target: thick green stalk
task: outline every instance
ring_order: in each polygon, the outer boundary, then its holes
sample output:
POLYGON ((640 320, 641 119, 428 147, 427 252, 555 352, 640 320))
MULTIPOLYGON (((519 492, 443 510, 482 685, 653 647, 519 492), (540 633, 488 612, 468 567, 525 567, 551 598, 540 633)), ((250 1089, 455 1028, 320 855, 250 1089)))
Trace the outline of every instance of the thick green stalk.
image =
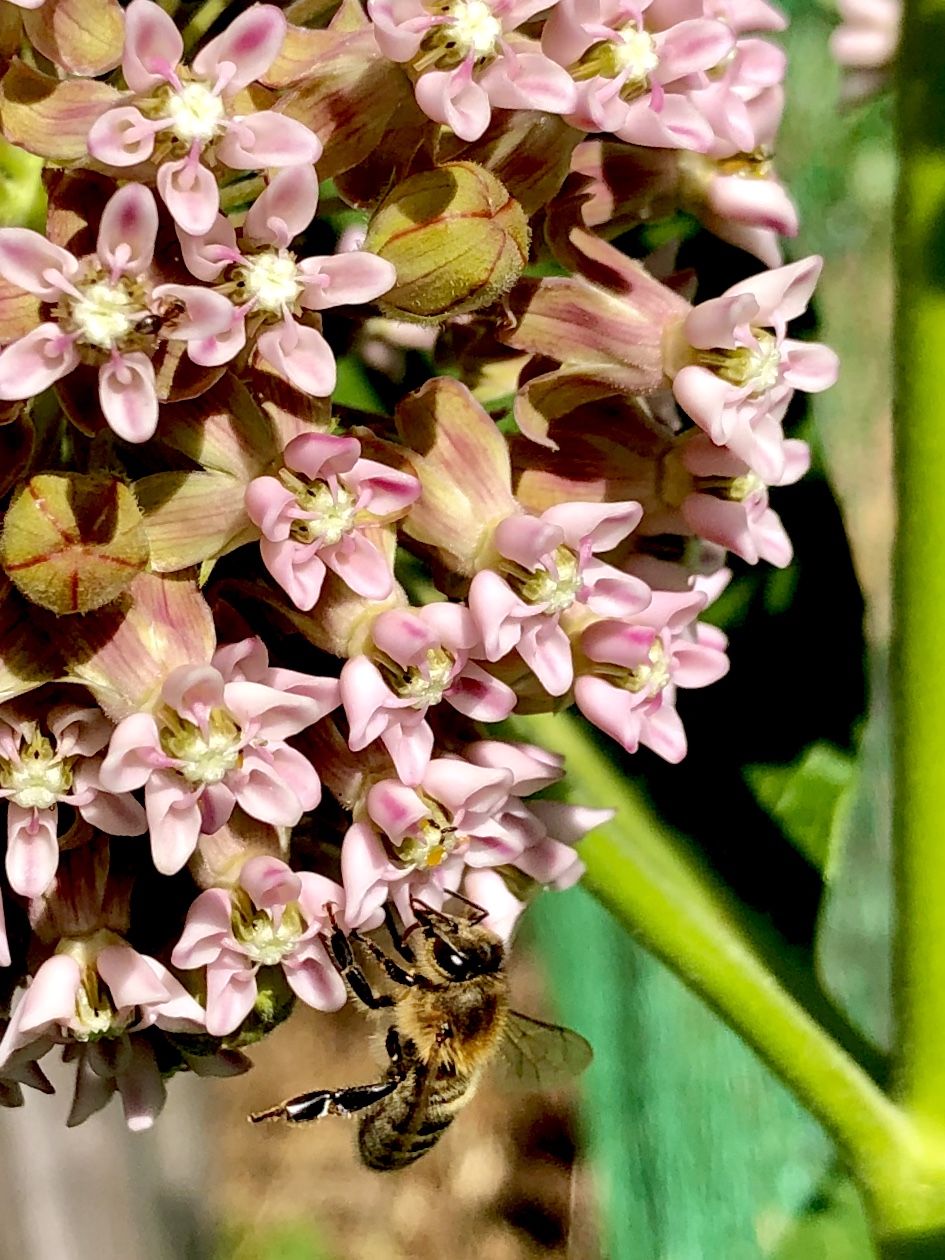
POLYGON ((945 251, 942 244, 945 209, 945 137, 941 121, 945 107, 945 0, 910 0, 905 9, 899 120, 901 164, 896 235, 899 274, 895 435, 899 522, 894 564, 894 620, 895 818, 898 930, 895 970, 899 1025, 898 1088, 906 1106, 926 1123, 945 1129, 945 736, 945 652, 942 645, 945 608, 945 251))
POLYGON ((614 822, 593 832, 581 845, 581 855, 587 865, 586 885, 647 947, 666 962, 749 1043, 829 1131, 852 1166, 869 1180, 877 1170, 888 1169, 900 1185, 909 1179, 904 1170, 913 1164, 914 1135, 908 1122, 866 1072, 786 989, 758 955, 726 890, 689 853, 684 844, 658 821, 631 785, 602 757, 576 721, 562 714, 552 718, 515 719, 518 732, 566 755, 570 781, 586 803, 614 805, 618 812, 614 822))

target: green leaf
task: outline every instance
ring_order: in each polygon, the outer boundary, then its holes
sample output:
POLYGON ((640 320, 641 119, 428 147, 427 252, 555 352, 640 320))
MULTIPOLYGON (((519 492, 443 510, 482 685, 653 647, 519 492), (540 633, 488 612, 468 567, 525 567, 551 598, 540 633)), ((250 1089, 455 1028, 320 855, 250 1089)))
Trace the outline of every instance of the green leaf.
POLYGON ((782 1239, 772 1255, 772 1260, 874 1260, 875 1252, 870 1239, 868 1223, 857 1190, 849 1178, 834 1175, 811 1201, 806 1211, 782 1239))
POLYGON ((745 777, 758 800, 787 836, 821 872, 828 884, 834 872, 847 817, 856 764, 855 759, 828 743, 818 742, 809 746, 795 763, 787 766, 757 765, 745 767, 745 777))
POLYGON ((332 398, 334 405, 351 407, 363 411, 385 414, 385 406, 370 381, 363 363, 352 353, 337 359, 337 382, 332 398))

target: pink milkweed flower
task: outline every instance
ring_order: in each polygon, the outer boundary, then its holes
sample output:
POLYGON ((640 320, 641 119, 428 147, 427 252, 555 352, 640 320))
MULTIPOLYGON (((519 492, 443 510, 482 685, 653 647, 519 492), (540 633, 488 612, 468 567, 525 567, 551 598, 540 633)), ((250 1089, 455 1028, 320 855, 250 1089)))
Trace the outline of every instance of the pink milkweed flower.
POLYGON ((223 1036, 234 1031, 252 1011, 258 993, 257 974, 261 966, 280 966, 292 991, 306 1004, 323 1011, 337 1011, 346 1000, 345 985, 329 957, 322 935, 330 928, 328 907, 344 905, 343 889, 320 874, 292 871, 285 862, 270 856, 256 856, 244 862, 234 889, 212 888, 201 893, 189 908, 183 932, 172 954, 173 965, 187 969, 206 966, 206 1028, 211 1036, 223 1036))
POLYGON ((603 619, 587 627, 579 639, 585 660, 574 683, 575 702, 586 718, 633 754, 642 743, 671 763, 678 763, 686 755, 686 736, 675 706, 675 689, 706 686, 724 676, 730 667, 725 652, 725 636, 712 625, 691 625, 708 600, 702 591, 681 593, 655 592, 651 606, 642 615, 621 621, 603 619))
POLYGON ((321 143, 302 123, 271 111, 236 114, 235 100, 240 92, 266 73, 281 49, 287 27, 285 16, 274 5, 252 5, 197 54, 190 69, 181 65, 183 38, 170 16, 151 0, 133 0, 125 11, 125 41, 122 68, 130 92, 127 102, 106 111, 94 123, 88 135, 89 154, 106 166, 124 168, 152 159, 158 164, 156 185, 174 220, 186 232, 199 235, 210 231, 219 209, 219 190, 211 166, 218 162, 235 170, 254 170, 313 162, 321 155, 321 143))
POLYGON ((469 718, 489 722, 501 721, 510 714, 517 700, 513 690, 478 666, 473 659, 480 649, 480 636, 470 609, 455 603, 433 603, 419 609, 385 611, 375 618, 371 631, 375 646, 375 659, 363 654, 346 661, 340 676, 340 694, 350 728, 349 747, 358 752, 378 737, 389 752, 401 781, 415 787, 421 780, 434 747, 434 736, 426 717, 429 707, 444 700, 469 718))
POLYGON ((41 897, 55 877, 59 861, 59 804, 73 807, 90 824, 112 835, 140 835, 147 829, 144 811, 128 790, 112 795, 100 782, 101 755, 114 729, 98 709, 65 702, 50 709, 42 722, 25 706, 4 705, 0 710, 0 797, 7 800, 7 838, 6 873, 12 891, 29 898, 41 897))
POLYGON ((331 256, 313 256, 299 260, 287 246, 312 220, 317 206, 318 180, 311 164, 284 168, 275 175, 249 211, 239 234, 227 217, 218 214, 206 233, 190 235, 178 229, 184 261, 191 273, 233 302, 229 327, 191 349, 192 357, 205 366, 228 362, 247 342, 247 320, 253 332, 269 324, 256 340, 257 354, 302 392, 318 397, 328 397, 335 387, 336 369, 332 352, 319 330, 300 323, 293 317, 303 309, 318 311, 341 305, 366 303, 386 292, 397 279, 394 265, 368 252, 353 250, 331 256))
POLYGON ((276 826, 295 827, 304 812, 315 807, 320 798, 320 778, 311 763, 285 741, 325 716, 338 705, 338 681, 261 665, 263 649, 250 639, 245 660, 232 645, 217 652, 209 664, 184 665, 173 670, 164 681, 157 711, 133 713, 118 724, 100 771, 101 782, 111 791, 133 790, 143 786, 154 864, 162 874, 172 874, 183 866, 194 851, 200 833, 212 834, 228 820, 236 803, 251 817, 276 826))
POLYGON ((560 615, 577 602, 602 616, 623 617, 643 610, 652 597, 647 584, 595 558, 597 552, 612 550, 636 528, 644 512, 639 503, 571 503, 553 506, 537 517, 522 515, 508 517, 496 526, 492 545, 499 558, 493 566, 476 574, 469 589, 468 604, 480 630, 487 660, 496 661, 515 649, 551 696, 562 696, 571 686, 573 675, 570 640, 559 623, 560 615))
MULTIPOLYGON (((787 567, 793 556, 791 543, 778 516, 768 505, 768 485, 729 449, 715 446, 706 434, 697 431, 683 447, 681 461, 693 478, 692 491, 681 502, 680 511, 686 523, 694 533, 731 551, 750 564, 765 560, 779 568, 787 567)), ((785 469, 777 485, 792 484, 804 476, 810 465, 810 451, 805 441, 789 440, 784 443, 785 469)))
POLYGON ((902 0, 836 0, 843 23, 831 34, 830 47, 834 59, 846 72, 843 85, 843 94, 846 99, 857 99, 874 93, 885 85, 896 59, 899 47, 902 16, 902 0))
MULTIPOLYGON (((22 228, 0 228, 0 270, 9 281, 39 298, 48 309, 45 321, 0 351, 0 399, 23 399, 35 396, 83 363, 98 364, 99 400, 108 424, 119 436, 130 442, 143 442, 153 435, 159 418, 154 369, 150 358, 157 346, 156 335, 148 329, 148 316, 155 313, 151 271, 159 217, 152 192, 140 184, 127 184, 110 198, 102 214, 95 253, 79 258, 34 231, 22 228)), ((196 286, 177 286, 175 296, 186 306, 186 316, 176 322, 175 335, 187 340, 209 336, 227 325, 231 307, 220 296, 196 286)))
POLYGON ((514 34, 518 27, 549 6, 548 0, 452 0, 444 5, 433 0, 368 0, 367 7, 379 48, 386 58, 407 65, 415 84, 415 95, 420 108, 433 120, 450 127, 461 140, 474 141, 484 133, 489 124, 492 108, 542 110, 554 114, 568 114, 576 107, 577 93, 571 77, 532 41, 514 34))
POLYGON ((587 132, 610 132, 633 144, 708 151, 713 139, 712 129, 689 95, 691 87, 705 81, 705 73, 724 63, 735 44, 735 34, 727 23, 704 16, 702 3, 666 5, 657 0, 636 5, 620 0, 561 0, 544 25, 542 50, 567 69, 577 82, 578 104, 567 120, 587 132))
POLYGON ((310 433, 297 436, 286 446, 283 456, 284 465, 277 475, 255 478, 246 489, 245 501, 248 515, 262 531, 261 556, 270 573, 301 611, 309 611, 318 602, 327 568, 331 568, 354 592, 370 600, 386 600, 395 583, 386 557, 364 535, 365 528, 401 517, 421 493, 417 478, 361 456, 361 444, 356 438, 310 433))
POLYGON ((483 741, 469 745, 467 758, 449 756, 431 759, 419 784, 412 787, 394 779, 378 781, 368 791, 363 804, 363 818, 348 829, 342 847, 342 875, 346 896, 346 924, 357 928, 390 899, 405 923, 413 922, 411 897, 418 897, 438 909, 461 886, 471 871, 513 864, 537 881, 564 888, 579 878, 584 868, 571 847, 587 830, 612 816, 612 811, 588 811, 543 800, 525 805, 520 798, 555 782, 564 773, 562 760, 529 745, 483 741))
POLYGON ((750 278, 733 286, 718 298, 699 304, 678 324, 667 329, 664 344, 664 367, 678 403, 716 445, 727 447, 769 484, 778 484, 785 471, 784 439, 780 421, 796 388, 816 393, 834 384, 838 373, 838 356, 824 345, 786 339, 786 324, 805 310, 822 269, 822 258, 813 256, 750 278))
POLYGON ((153 1027, 173 1033, 196 1034, 204 1031, 203 1010, 163 964, 134 950, 111 931, 101 930, 89 937, 62 941, 52 957, 43 962, 15 1006, 0 1046, 0 1076, 15 1057, 41 1058, 54 1044, 66 1044, 68 1057, 78 1061, 77 1089, 68 1125, 78 1124, 105 1104, 116 1090, 121 1096, 129 1129, 138 1130, 149 1128, 164 1102, 164 1087, 151 1044, 134 1033, 153 1027))

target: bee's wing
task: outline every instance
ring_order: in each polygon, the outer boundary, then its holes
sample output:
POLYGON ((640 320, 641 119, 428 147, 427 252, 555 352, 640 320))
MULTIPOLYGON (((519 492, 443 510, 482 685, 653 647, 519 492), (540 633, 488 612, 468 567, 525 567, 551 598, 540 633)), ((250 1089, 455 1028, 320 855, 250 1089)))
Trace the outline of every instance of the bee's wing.
POLYGON ((495 1079, 500 1086, 521 1089, 554 1089, 566 1084, 588 1067, 593 1057, 592 1048, 584 1037, 570 1029, 534 1019, 514 1011, 509 1014, 502 1044, 496 1064, 495 1079))

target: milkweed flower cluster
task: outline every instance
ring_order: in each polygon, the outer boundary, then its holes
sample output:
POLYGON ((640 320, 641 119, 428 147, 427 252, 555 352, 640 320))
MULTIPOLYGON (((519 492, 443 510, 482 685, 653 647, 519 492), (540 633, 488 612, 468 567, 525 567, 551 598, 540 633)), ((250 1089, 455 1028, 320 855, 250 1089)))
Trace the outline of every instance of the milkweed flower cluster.
POLYGON ((133 1129, 152 1123, 173 1073, 232 1074, 249 1066, 241 1050, 286 1018, 296 1001, 327 1012, 344 1004, 345 988, 326 947, 327 932, 410 925, 414 898, 441 908, 457 893, 481 906, 503 937, 541 888, 568 888, 583 872, 576 843, 611 812, 546 796, 568 773, 562 758, 514 738, 507 719, 572 706, 629 754, 643 747, 675 764, 687 754, 681 693, 716 682, 729 669, 724 635, 701 616, 727 582, 726 554, 785 567, 792 547, 768 494, 804 475, 810 455, 783 427, 792 396, 829 387, 838 367, 829 348, 790 335, 821 273, 819 257, 782 264, 780 237, 796 232, 797 216, 770 160, 783 102, 779 12, 762 0, 624 5, 611 0, 344 0, 316 27, 294 25, 274 4, 252 4, 194 48, 155 0, 52 0, 19 5, 21 52, 2 67, 0 121, 6 141, 45 159, 46 225, 0 228, 0 416, 6 456, 0 472, 0 791, 7 839, 0 888, 0 1103, 20 1105, 24 1088, 50 1089, 41 1061, 57 1046, 76 1067, 75 1124, 118 1095, 133 1129), (722 284, 677 273, 670 249, 648 259, 643 224, 686 222, 738 272, 722 284), (627 253, 609 242, 635 229, 627 253))

